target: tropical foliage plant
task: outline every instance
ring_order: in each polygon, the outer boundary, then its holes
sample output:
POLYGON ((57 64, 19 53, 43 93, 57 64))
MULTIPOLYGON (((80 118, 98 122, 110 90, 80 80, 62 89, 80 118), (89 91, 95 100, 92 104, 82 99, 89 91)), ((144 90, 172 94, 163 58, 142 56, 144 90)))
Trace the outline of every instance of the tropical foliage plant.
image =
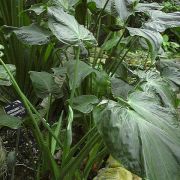
POLYGON ((175 180, 180 178, 180 137, 179 116, 177 109, 179 102, 178 97, 180 82, 180 64, 176 61, 165 59, 162 48, 163 40, 162 34, 166 29, 180 27, 180 12, 166 13, 160 10, 164 7, 156 3, 142 3, 137 0, 69 0, 65 1, 61 0, 40 1, 26 8, 24 1, 9 1, 1 0, 0 13, 2 19, 1 36, 0 41, 4 48, 4 55, 1 59, 0 75, 3 74, 0 83, 2 90, 7 92, 7 86, 11 86, 15 89, 16 97, 20 98, 27 111, 27 116, 21 121, 17 118, 2 114, 0 118, 0 125, 16 129, 22 126, 28 127, 32 130, 40 149, 40 153, 37 179, 47 176, 51 179, 87 179, 94 165, 101 166, 104 159, 109 153, 127 169, 143 178, 154 180, 175 180), (60 151, 59 164, 54 158, 56 151, 60 151), (11 16, 5 11, 10 7, 11 16), (74 133, 80 135, 74 139, 74 133), (19 7, 14 9, 11 7, 19 7), (12 2, 21 4, 14 4, 12 2))

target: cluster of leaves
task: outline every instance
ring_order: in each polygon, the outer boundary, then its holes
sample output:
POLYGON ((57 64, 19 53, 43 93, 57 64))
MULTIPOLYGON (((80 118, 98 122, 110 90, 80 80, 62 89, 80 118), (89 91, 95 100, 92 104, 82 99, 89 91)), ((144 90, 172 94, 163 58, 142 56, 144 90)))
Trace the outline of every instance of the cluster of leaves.
POLYGON ((169 39, 168 35, 165 34, 163 37, 163 47, 166 52, 168 52, 169 51, 175 53, 173 54, 177 54, 179 52, 180 46, 178 43, 174 42, 170 42, 169 39))
MULTIPOLYGON (((95 162, 100 165, 107 151, 125 167, 141 177, 152 179, 163 179, 174 180, 180 178, 180 160, 179 151, 180 145, 179 116, 176 110, 179 103, 176 96, 179 92, 180 82, 180 66, 178 62, 160 59, 163 40, 161 33, 167 29, 180 26, 180 12, 166 13, 161 11, 162 7, 156 3, 141 3, 135 0, 93 0, 85 1, 71 0, 67 1, 59 0, 51 0, 47 2, 33 5, 24 12, 32 16, 32 24, 25 26, 15 27, 8 24, 4 25, 1 30, 3 34, 8 34, 7 38, 15 38, 24 47, 28 46, 32 52, 35 47, 35 57, 39 51, 41 60, 48 62, 49 57, 54 59, 54 64, 45 63, 47 69, 39 68, 37 62, 34 69, 29 65, 28 72, 38 101, 42 102, 40 110, 33 106, 21 90, 14 77, 15 66, 2 63, 0 71, 3 75, 2 86, 8 86, 12 84, 27 109, 29 117, 26 117, 25 124, 30 126, 34 133, 42 153, 41 172, 42 177, 49 169, 54 179, 71 179, 75 178, 86 179, 95 162), (138 64, 128 60, 128 52, 136 54, 137 50, 145 52, 146 56, 141 59, 142 63, 138 64), (82 139, 75 144, 73 138, 74 124, 84 128, 82 139), (56 163, 53 156, 58 150, 62 153, 60 165, 56 163), (53 106, 56 102, 58 111, 57 116, 51 117, 53 106), (84 169, 80 171, 82 161, 87 158, 84 169), (44 127, 44 132, 39 131, 41 123, 44 127), (51 119, 55 119, 55 123, 51 125, 51 119), (59 109, 60 100, 63 107, 59 109), (138 25, 133 23, 137 18, 138 25), (45 53, 41 52, 45 49, 45 53)), ((0 117, 0 125, 12 127, 15 118, 9 117, 0 117), (6 120, 3 125, 2 119, 6 120)), ((19 127, 18 121, 15 128, 19 127)))
MULTIPOLYGON (((180 55, 178 53, 180 49, 179 45, 180 33, 180 29, 178 26, 177 28, 173 28, 169 30, 166 31, 163 36, 163 49, 168 56, 171 57, 176 57, 180 55)), ((166 1, 162 3, 163 7, 162 10, 167 13, 172 12, 170 13, 180 11, 180 5, 178 1, 173 1, 169 0, 171 1, 166 1)))
POLYGON ((163 6, 164 6, 163 10, 166 12, 171 12, 180 11, 180 5, 178 1, 169 0, 164 2, 163 1, 163 6))

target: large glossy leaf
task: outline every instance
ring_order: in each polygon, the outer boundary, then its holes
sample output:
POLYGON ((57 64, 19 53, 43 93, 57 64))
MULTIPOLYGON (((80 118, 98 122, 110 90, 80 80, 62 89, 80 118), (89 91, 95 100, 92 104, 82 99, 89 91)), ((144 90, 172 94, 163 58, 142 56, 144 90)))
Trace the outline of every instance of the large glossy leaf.
POLYGON ((180 155, 179 151, 180 147, 180 134, 178 116, 168 108, 161 107, 157 99, 152 96, 142 92, 135 92, 129 96, 126 107, 123 102, 123 104, 112 101, 103 101, 94 111, 94 119, 101 135, 105 143, 113 157, 120 161, 121 164, 131 171, 150 180, 159 180, 163 179, 170 180, 176 180, 180 178, 180 155))
POLYGON ((73 100, 73 104, 72 108, 77 110, 83 113, 90 113, 92 111, 95 104, 98 104, 99 101, 97 97, 93 95, 80 95, 82 96, 75 97, 73 100))
POLYGON ((155 10, 153 10, 148 12, 150 17, 152 18, 148 21, 148 22, 144 24, 144 27, 149 29, 159 31, 157 32, 162 32, 166 30, 168 28, 179 27, 180 25, 180 12, 166 13, 165 13, 161 11, 155 10))
POLYGON ((63 95, 61 87, 62 87, 62 83, 60 84, 55 82, 55 78, 52 74, 45 72, 39 72, 31 71, 30 73, 30 77, 32 81, 33 86, 38 97, 43 99, 44 98, 48 97, 50 94, 57 98, 61 98, 63 95))
POLYGON ((0 127, 4 127, 2 126, 8 127, 14 129, 18 129, 21 125, 22 122, 21 119, 18 118, 13 116, 2 114, 0 116, 0 127))
POLYGON ((137 0, 114 0, 113 3, 114 8, 117 13, 122 21, 125 22, 126 22, 128 18, 134 11, 134 8, 135 4, 139 1, 137 0))
POLYGON ((39 16, 40 15, 44 12, 46 11, 45 4, 43 3, 39 3, 37 4, 30 5, 32 6, 26 11, 31 11, 35 13, 35 14, 39 16))
MULTIPOLYGON (((178 69, 174 67, 167 67, 165 68, 161 71, 161 75, 167 79, 171 82, 176 83, 174 84, 180 87, 180 69, 178 69)), ((176 91, 178 91, 178 88, 176 88, 176 91)))
POLYGON ((74 5, 79 1, 77 0, 51 0, 51 1, 53 5, 61 7, 65 10, 70 10, 73 6, 74 5))
POLYGON ((180 86, 180 63, 172 61, 173 60, 165 60, 163 61, 164 60, 160 61, 160 69, 161 75, 174 83, 179 86, 180 86))
POLYGON ((89 46, 98 44, 97 43, 96 40, 91 32, 82 25, 78 24, 78 23, 74 17, 68 14, 61 9, 53 7, 49 7, 48 10, 49 18, 49 22, 48 20, 49 27, 54 35, 58 38, 57 39, 64 43, 72 45, 80 45, 85 44, 89 46))
MULTIPOLYGON (((82 61, 79 61, 78 68, 78 75, 76 81, 76 87, 79 87, 83 80, 90 74, 96 71, 90 66, 82 61)), ((67 69, 67 76, 68 74, 70 88, 72 88, 74 77, 74 72, 75 72, 74 70, 76 61, 70 61, 65 64, 65 65, 67 69)))
POLYGON ((112 78, 111 81, 111 90, 114 97, 121 97, 125 99, 127 98, 128 94, 132 89, 133 91, 133 86, 130 85, 126 82, 120 79, 116 78, 112 78))
MULTIPOLYGON (((106 0, 88 0, 88 3, 93 2, 95 2, 97 8, 99 9, 103 9, 106 3, 106 0)), ((111 5, 113 1, 114 0, 109 0, 108 3, 105 8, 105 11, 110 12, 111 12, 111 5)))
POLYGON ((138 3, 136 7, 135 8, 136 11, 139 12, 149 12, 151 10, 160 10, 164 7, 162 6, 161 6, 157 3, 138 3))
POLYGON ((176 105, 176 98, 175 94, 172 90, 169 84, 165 79, 161 78, 159 73, 156 71, 149 71, 146 73, 143 71, 138 71, 138 76, 144 81, 141 85, 141 86, 145 92, 156 94, 158 94, 165 105, 171 107, 175 107, 176 105))
POLYGON ((158 32, 152 31, 147 29, 135 28, 131 28, 129 27, 127 28, 131 36, 137 36, 141 37, 145 39, 149 48, 150 49, 152 58, 154 59, 157 55, 163 41, 163 39, 160 33, 158 32))
MULTIPOLYGON (((1 85, 4 86, 10 86, 12 84, 10 78, 8 74, 2 65, 0 65, 0 87, 1 85)), ((16 74, 16 67, 15 66, 10 64, 6 64, 11 73, 14 75, 16 74)))
POLYGON ((32 24, 28 26, 23 26, 19 28, 14 27, 4 26, 3 29, 9 32, 12 32, 16 34, 17 38, 25 44, 32 45, 42 45, 48 43, 50 39, 50 35, 48 31, 43 29, 40 27, 34 24, 32 24))

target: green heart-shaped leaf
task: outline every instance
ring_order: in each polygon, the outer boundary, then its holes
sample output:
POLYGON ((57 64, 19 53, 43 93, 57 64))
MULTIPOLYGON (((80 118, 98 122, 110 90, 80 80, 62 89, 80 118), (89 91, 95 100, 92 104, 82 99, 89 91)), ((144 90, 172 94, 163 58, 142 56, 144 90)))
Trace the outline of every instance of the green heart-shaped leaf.
POLYGON ((180 179, 180 155, 179 151, 180 147, 180 139, 179 120, 176 113, 171 111, 171 109, 162 107, 160 102, 152 96, 142 92, 136 92, 130 95, 126 104, 113 101, 102 101, 94 111, 94 119, 100 133, 105 143, 113 157, 120 161, 126 168, 142 177, 152 180, 158 179, 175 180, 180 179))

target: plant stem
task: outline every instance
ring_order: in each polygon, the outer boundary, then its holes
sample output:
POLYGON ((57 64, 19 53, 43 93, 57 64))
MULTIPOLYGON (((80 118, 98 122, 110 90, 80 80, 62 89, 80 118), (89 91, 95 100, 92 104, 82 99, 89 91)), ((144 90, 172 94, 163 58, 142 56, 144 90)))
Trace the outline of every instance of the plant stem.
POLYGON ((31 119, 36 130, 37 135, 38 133, 37 137, 39 138, 38 140, 40 144, 40 146, 41 148, 44 143, 44 140, 41 132, 38 126, 37 122, 34 117, 32 112, 26 100, 26 98, 22 92, 21 91, 13 76, 6 65, 4 63, 1 58, 0 61, 0 62, 3 66, 6 71, 10 77, 13 85, 15 89, 21 98, 28 112, 31 119))
POLYGON ((43 119, 39 113, 30 102, 22 92, 15 80, 13 76, 7 67, 2 60, 1 58, 0 61, 0 62, 3 66, 7 72, 10 77, 14 87, 17 92, 21 98, 29 114, 31 119, 32 119, 33 124, 37 130, 36 133, 37 131, 37 138, 38 136, 40 143, 41 141, 41 145, 44 144, 44 140, 41 132, 38 125, 36 120, 32 112, 33 111, 34 111, 34 112, 41 121, 42 122, 44 126, 54 138, 57 142, 60 147, 63 148, 63 146, 57 137, 56 137, 51 129, 44 119, 43 119), (31 110, 32 108, 32 111, 31 110))
POLYGON ((120 37, 115 47, 113 48, 109 58, 110 60, 112 56, 116 50, 121 41, 125 34, 125 28, 124 31, 120 37))
MULTIPOLYGON (((44 161, 47 165, 47 160, 51 168, 52 174, 53 172, 54 177, 58 177, 58 173, 59 174, 57 169, 58 169, 57 165, 56 165, 51 153, 47 145, 44 140, 43 136, 40 130, 36 120, 33 114, 31 109, 32 105, 28 100, 24 94, 22 92, 13 76, 4 62, 0 58, 0 63, 1 63, 8 74, 9 75, 13 85, 19 96, 20 96, 25 107, 26 108, 29 115, 35 128, 35 135, 37 138, 38 144, 44 155, 44 157, 47 157, 47 159, 43 159, 43 163, 44 161)), ((53 134, 53 138, 54 136, 58 143, 59 141, 56 136, 52 133, 52 130, 48 126, 50 134, 53 134)), ((43 122, 43 120, 37 111, 36 109, 36 114, 43 122)), ((35 109, 34 106, 33 108, 35 109)))
POLYGON ((46 118, 46 122, 48 122, 49 118, 50 108, 52 100, 52 94, 50 93, 48 97, 48 104, 46 118))
MULTIPOLYGON (((112 34, 112 32, 110 32, 107 36, 101 48, 100 49, 99 54, 98 52, 98 57, 97 55, 93 62, 93 67, 95 67, 98 61, 98 60, 102 55, 103 51, 103 47, 107 41, 108 41, 112 34)), ((95 56, 94 55, 94 57, 95 57, 95 56)))
POLYGON ((106 147, 104 148, 99 152, 95 152, 98 153, 91 159, 90 160, 86 166, 84 171, 84 175, 85 179, 88 179, 88 176, 91 170, 94 163, 98 161, 99 163, 100 161, 99 162, 100 158, 102 161, 103 157, 107 154, 107 148, 106 147))
POLYGON ((138 38, 139 37, 135 37, 130 43, 130 45, 126 52, 125 52, 123 56, 120 60, 112 71, 111 78, 117 70, 120 64, 122 63, 126 56, 129 52, 134 44, 138 38))
POLYGON ((71 92, 70 99, 70 106, 72 107, 74 95, 75 93, 76 86, 78 75, 78 70, 79 60, 80 52, 80 48, 79 46, 76 52, 76 62, 74 72, 74 78, 71 92))
POLYGON ((63 168, 60 174, 61 179, 63 179, 67 173, 67 171, 70 176, 72 176, 74 174, 74 170, 81 165, 81 164, 84 159, 89 153, 95 144, 99 142, 101 140, 101 136, 100 138, 99 134, 94 134, 96 135, 92 136, 91 137, 86 144, 82 149, 78 155, 63 168))
POLYGON ((95 32, 98 25, 99 19, 100 21, 101 16, 107 5, 109 1, 110 0, 106 0, 106 2, 103 8, 100 12, 97 19, 94 27, 93 32, 95 32))
POLYGON ((37 116, 41 121, 44 126, 49 132, 52 137, 54 137, 54 138, 57 142, 57 143, 61 148, 62 150, 63 146, 62 144, 53 132, 49 126, 46 122, 45 119, 43 119, 39 113, 30 102, 28 99, 26 99, 28 104, 32 110, 37 116))
POLYGON ((97 131, 95 127, 93 127, 90 131, 89 129, 89 133, 88 131, 77 144, 72 148, 71 149, 68 155, 65 159, 61 166, 62 166, 62 167, 66 165, 64 164, 66 164, 71 160, 74 155, 79 149, 84 142, 90 137, 94 135, 96 132, 97 134, 97 131))
POLYGON ((120 103, 121 101, 121 103, 126 105, 127 107, 131 107, 130 106, 127 101, 126 101, 120 97, 117 98, 120 103))

